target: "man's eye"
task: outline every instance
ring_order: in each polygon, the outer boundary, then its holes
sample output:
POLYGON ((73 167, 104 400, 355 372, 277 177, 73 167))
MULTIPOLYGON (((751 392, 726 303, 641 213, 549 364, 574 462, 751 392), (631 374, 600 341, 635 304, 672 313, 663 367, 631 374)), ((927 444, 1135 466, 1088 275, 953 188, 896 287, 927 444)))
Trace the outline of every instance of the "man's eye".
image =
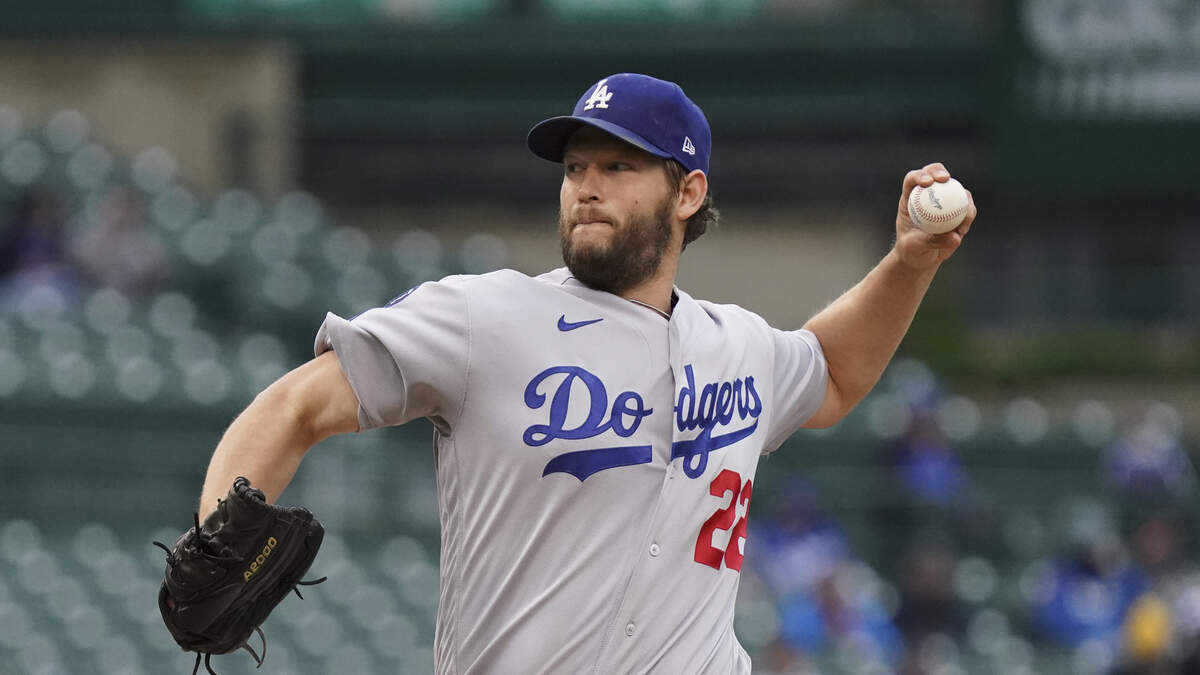
POLYGON ((614 171, 626 171, 632 168, 628 163, 618 162, 609 165, 609 170, 614 171))
POLYGON ((575 173, 582 169, 580 164, 574 163, 569 163, 564 165, 565 171, 567 173, 575 173))

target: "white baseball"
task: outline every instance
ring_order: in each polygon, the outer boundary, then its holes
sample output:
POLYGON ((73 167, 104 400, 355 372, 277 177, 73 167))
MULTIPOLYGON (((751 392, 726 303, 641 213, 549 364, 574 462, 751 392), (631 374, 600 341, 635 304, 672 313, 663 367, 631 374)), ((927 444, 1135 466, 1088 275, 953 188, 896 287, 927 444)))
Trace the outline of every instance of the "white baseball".
POLYGON ((908 202, 908 211, 913 224, 924 231, 934 234, 941 234, 955 229, 962 221, 968 211, 968 198, 966 190, 959 181, 952 178, 945 182, 935 182, 927 188, 919 185, 912 189, 908 202))

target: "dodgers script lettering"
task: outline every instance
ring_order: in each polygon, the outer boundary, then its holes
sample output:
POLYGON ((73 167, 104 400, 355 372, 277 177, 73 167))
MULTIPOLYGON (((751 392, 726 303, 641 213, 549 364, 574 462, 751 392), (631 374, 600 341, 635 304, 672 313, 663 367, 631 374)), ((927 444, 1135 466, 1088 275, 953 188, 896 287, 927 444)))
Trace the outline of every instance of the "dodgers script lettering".
POLYGON ((547 396, 539 391, 542 383, 555 376, 563 376, 551 400, 549 424, 527 427, 523 436, 524 442, 531 446, 541 446, 555 439, 583 439, 595 437, 611 428, 619 437, 629 437, 636 431, 643 418, 651 414, 654 410, 645 408, 645 403, 639 394, 629 391, 623 392, 617 396, 610 411, 607 406, 608 394, 605 385, 597 376, 582 368, 575 366, 558 366, 542 371, 526 387, 524 397, 526 405, 532 409, 540 409, 545 402, 547 396), (581 382, 589 402, 589 412, 586 419, 578 426, 572 429, 566 428, 566 420, 575 381, 581 382))
MULTIPOLYGON (((548 409, 547 423, 529 425, 521 438, 529 447, 540 447, 556 440, 578 441, 597 437, 611 430, 619 439, 633 436, 645 418, 653 413, 640 393, 624 390, 609 402, 609 390, 600 377, 579 366, 553 366, 535 375, 524 390, 524 404, 532 410, 548 409), (574 418, 568 420, 573 400, 576 404, 574 418), (581 410, 587 411, 583 419, 578 419, 581 410)), ((673 442, 670 460, 681 458, 684 474, 693 479, 705 474, 710 453, 749 437, 756 431, 763 405, 752 376, 697 385, 693 365, 685 365, 685 380, 678 393, 675 421, 678 432, 701 430, 694 438, 673 442)), ((654 456, 650 445, 626 445, 576 450, 555 456, 545 466, 543 476, 558 472, 574 475, 581 481, 601 470, 650 462, 654 456)))

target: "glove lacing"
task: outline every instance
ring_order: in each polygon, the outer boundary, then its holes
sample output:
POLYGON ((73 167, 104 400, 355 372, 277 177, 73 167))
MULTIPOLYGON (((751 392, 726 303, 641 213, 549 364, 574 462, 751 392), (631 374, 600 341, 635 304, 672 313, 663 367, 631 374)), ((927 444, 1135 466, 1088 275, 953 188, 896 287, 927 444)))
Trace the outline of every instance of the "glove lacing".
MULTIPOLYGON (((255 627, 253 631, 257 632, 262 642, 262 651, 261 656, 250 647, 247 640, 240 645, 239 649, 244 649, 249 652, 256 663, 256 668, 260 668, 265 660, 266 650, 266 645, 265 636, 260 627, 255 627)), ((219 675, 211 668, 211 659, 212 653, 203 653, 203 661, 206 669, 209 675, 219 675)), ((193 668, 192 675, 197 675, 201 661, 202 653, 197 652, 196 660, 193 668)))

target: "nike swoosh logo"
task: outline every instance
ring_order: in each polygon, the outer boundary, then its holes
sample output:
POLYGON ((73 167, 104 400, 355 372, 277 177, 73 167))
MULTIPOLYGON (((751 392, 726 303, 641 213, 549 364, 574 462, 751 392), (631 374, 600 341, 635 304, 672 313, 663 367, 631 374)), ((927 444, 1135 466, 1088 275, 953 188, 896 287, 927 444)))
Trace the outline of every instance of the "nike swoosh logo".
POLYGON ((602 321, 604 318, 600 318, 576 322, 569 322, 565 319, 565 314, 560 316, 557 324, 558 330, 565 332, 602 321))

